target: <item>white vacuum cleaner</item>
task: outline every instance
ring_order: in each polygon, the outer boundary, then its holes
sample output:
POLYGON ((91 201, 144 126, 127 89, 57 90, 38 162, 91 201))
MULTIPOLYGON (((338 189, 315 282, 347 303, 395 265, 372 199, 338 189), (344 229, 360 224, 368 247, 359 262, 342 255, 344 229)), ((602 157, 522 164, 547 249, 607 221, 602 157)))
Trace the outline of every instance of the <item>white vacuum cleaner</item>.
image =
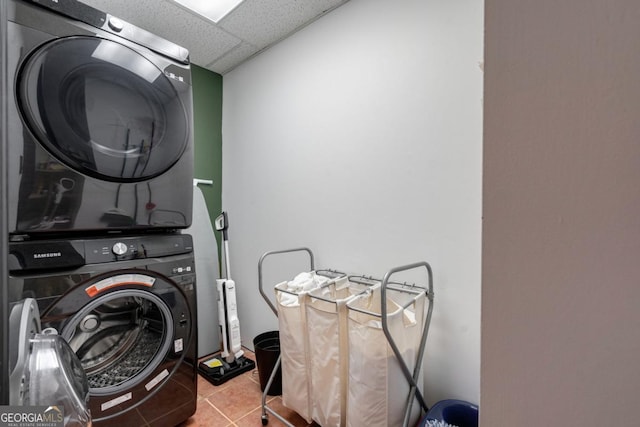
POLYGON ((219 385, 243 373, 255 368, 255 362, 245 357, 241 345, 240 327, 237 309, 235 287, 235 282, 231 279, 230 272, 228 237, 228 221, 226 212, 222 212, 215 220, 215 228, 222 233, 223 237, 226 278, 216 280, 218 295, 218 309, 220 333, 222 340, 222 350, 220 354, 199 364, 199 373, 214 385, 219 385))

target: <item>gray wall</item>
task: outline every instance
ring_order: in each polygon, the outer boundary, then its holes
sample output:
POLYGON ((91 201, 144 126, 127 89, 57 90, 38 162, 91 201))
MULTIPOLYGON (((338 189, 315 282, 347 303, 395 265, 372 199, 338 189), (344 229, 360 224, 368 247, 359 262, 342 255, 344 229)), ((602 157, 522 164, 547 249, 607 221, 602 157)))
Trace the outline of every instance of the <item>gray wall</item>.
POLYGON ((640 289, 638 285, 640 244, 640 83, 640 25, 640 3, 635 0, 590 1, 578 0, 558 1, 486 0, 486 51, 483 226, 482 373, 481 425, 489 427, 514 426, 638 426, 638 388, 640 384, 640 289))
MULTIPOLYGON (((436 305, 425 363, 429 403, 449 396, 479 401, 480 325, 481 151, 483 5, 480 1, 352 0, 290 38, 224 76, 223 131, 223 208, 230 213, 231 272, 238 284, 238 301, 244 345, 252 346, 251 339, 259 333, 277 327, 277 321, 257 292, 257 262, 263 252, 307 245, 315 251, 318 266, 381 276, 391 267, 421 260, 430 261, 435 271, 436 305)), ((306 268, 304 257, 285 267, 276 259, 265 264, 268 287, 306 268)))

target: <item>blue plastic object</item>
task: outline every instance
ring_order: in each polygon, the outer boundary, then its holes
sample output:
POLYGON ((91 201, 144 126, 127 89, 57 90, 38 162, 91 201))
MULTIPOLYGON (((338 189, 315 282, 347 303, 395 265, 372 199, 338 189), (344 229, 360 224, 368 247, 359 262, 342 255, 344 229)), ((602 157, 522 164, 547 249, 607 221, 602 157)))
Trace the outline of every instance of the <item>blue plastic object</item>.
POLYGON ((428 420, 434 420, 443 421, 457 427, 478 427, 478 406, 462 400, 452 399, 446 399, 438 402, 429 410, 418 427, 424 427, 428 420))

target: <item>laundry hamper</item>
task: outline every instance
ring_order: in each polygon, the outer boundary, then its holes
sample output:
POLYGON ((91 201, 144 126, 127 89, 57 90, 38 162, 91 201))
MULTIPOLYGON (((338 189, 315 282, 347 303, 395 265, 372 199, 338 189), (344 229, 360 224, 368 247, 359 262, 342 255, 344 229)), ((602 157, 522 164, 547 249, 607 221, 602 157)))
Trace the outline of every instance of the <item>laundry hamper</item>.
POLYGON ((344 277, 310 292, 306 307, 308 341, 309 345, 311 388, 311 417, 317 423, 323 426, 344 426, 346 421, 347 371, 348 354, 347 331, 347 303, 371 286, 353 282, 344 277))
POLYGON ((309 389, 310 381, 309 367, 310 363, 308 347, 305 306, 308 299, 309 292, 327 282, 329 278, 313 273, 301 273, 292 281, 279 283, 275 287, 275 296, 278 315, 281 356, 282 382, 282 397, 283 405, 295 411, 308 422, 311 422, 311 406, 309 389))
MULTIPOLYGON (((348 366, 347 427, 383 427, 403 425, 410 385, 403 373, 400 364, 386 338, 382 327, 380 287, 355 298, 348 303, 348 366)), ((387 288, 387 325, 408 369, 413 372, 420 348, 425 316, 426 293, 402 289, 387 288)), ((420 405, 413 403, 408 425, 415 425, 420 416, 420 405)), ((420 389, 422 384, 422 372, 416 381, 420 389)))

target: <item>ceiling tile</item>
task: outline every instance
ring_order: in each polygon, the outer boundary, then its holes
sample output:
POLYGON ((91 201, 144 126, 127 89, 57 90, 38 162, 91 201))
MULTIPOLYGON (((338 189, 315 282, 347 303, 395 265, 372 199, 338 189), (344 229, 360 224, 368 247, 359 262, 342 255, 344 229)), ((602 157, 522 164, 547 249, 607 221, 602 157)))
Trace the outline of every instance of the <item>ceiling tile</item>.
POLYGON ((80 0, 85 3, 122 19, 188 49, 192 63, 222 74, 234 68, 247 59, 263 51, 326 13, 347 2, 349 0, 246 0, 216 24, 189 11, 172 0, 80 0))
POLYGON ((234 35, 256 46, 268 46, 284 38, 300 27, 314 20, 325 13, 346 2, 346 0, 308 0, 304 1, 298 0, 246 0, 218 23, 219 26, 234 35))
POLYGON ((242 42, 232 50, 217 60, 207 65, 206 68, 207 68, 220 74, 224 74, 232 69, 236 66, 261 50, 260 48, 246 42, 242 42))

